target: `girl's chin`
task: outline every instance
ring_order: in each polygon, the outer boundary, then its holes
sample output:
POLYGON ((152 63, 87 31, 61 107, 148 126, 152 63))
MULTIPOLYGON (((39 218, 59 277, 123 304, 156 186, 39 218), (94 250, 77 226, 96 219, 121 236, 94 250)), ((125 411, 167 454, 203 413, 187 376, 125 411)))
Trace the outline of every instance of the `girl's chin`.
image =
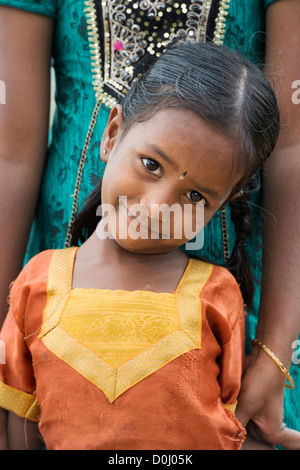
POLYGON ((108 239, 115 243, 124 250, 134 253, 143 254, 159 254, 171 252, 181 247, 187 240, 180 240, 169 238, 163 238, 159 233, 153 234, 149 233, 146 229, 137 225, 131 228, 128 224, 122 231, 118 227, 104 226, 99 224, 96 231, 97 237, 101 240, 106 240, 108 239))
POLYGON ((114 240, 117 245, 127 251, 138 254, 158 254, 169 253, 179 248, 182 245, 163 243, 169 240, 165 240, 160 243, 157 242, 161 242, 161 240, 135 239, 126 238, 128 239, 122 239, 115 237, 114 240))

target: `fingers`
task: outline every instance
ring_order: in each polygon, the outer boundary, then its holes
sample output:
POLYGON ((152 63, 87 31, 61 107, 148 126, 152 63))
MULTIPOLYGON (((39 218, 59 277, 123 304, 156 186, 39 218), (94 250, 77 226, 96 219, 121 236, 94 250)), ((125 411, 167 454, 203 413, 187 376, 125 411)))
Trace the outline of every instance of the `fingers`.
POLYGON ((282 447, 287 450, 300 450, 300 432, 286 427, 283 423, 278 430, 272 433, 265 433, 262 428, 257 426, 252 422, 248 425, 249 433, 251 433, 258 441, 268 443, 274 446, 278 446, 282 447))
POLYGON ((286 427, 282 422, 285 378, 275 363, 274 367, 267 361, 268 357, 261 355, 254 363, 250 361, 243 377, 241 389, 238 399, 238 405, 236 411, 236 417, 243 426, 247 428, 248 435, 261 442, 273 446, 279 446, 287 450, 300 450, 300 432, 286 427))
POLYGON ((235 415, 237 419, 242 425, 245 428, 250 420, 251 414, 247 413, 247 411, 242 408, 239 409, 237 408, 235 415))
POLYGON ((276 450, 273 446, 257 440, 253 437, 251 435, 247 435, 246 439, 242 445, 241 451, 242 450, 276 450))
POLYGON ((235 413, 236 417, 243 426, 246 427, 249 421, 259 412, 260 408, 260 403, 258 398, 255 392, 249 394, 246 387, 245 391, 243 388, 238 398, 238 403, 237 408, 235 413))
POLYGON ((280 446, 287 450, 300 450, 300 434, 298 431, 288 428, 284 427, 284 428, 276 433, 269 435, 264 435, 264 433, 261 433, 262 438, 267 442, 269 442, 275 445, 280 446))

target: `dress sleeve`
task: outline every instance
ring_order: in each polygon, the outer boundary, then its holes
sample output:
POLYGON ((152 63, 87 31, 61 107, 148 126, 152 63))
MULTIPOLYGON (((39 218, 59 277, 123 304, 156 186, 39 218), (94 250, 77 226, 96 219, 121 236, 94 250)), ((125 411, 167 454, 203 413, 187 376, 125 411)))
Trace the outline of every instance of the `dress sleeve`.
POLYGON ((244 308, 242 308, 236 323, 232 330, 231 339, 226 343, 222 345, 222 354, 220 364, 221 373, 219 378, 221 399, 224 406, 235 412, 237 401, 237 397, 239 393, 241 384, 241 379, 243 370, 244 358, 244 312, 244 308))
POLYGON ((25 284, 25 272, 23 270, 12 286, 10 293, 10 308, 2 328, 0 335, 1 358, 0 371, 0 407, 12 412, 21 417, 29 419, 33 421, 38 421, 40 411, 38 402, 35 395, 35 382, 32 364, 32 358, 24 340, 24 334, 22 330, 22 326, 28 293, 25 284))
POLYGON ((214 339, 219 345, 219 351, 217 360, 219 367, 219 374, 218 379, 220 390, 220 397, 223 405, 227 408, 234 412, 237 403, 237 399, 240 389, 244 362, 245 332, 245 307, 239 286, 232 274, 227 269, 218 266, 214 266, 214 270, 201 294, 201 298, 209 328, 212 334, 214 339))
POLYGON ((56 16, 56 8, 57 0, 0 0, 0 5, 7 6, 39 14, 53 18, 57 17, 56 16))

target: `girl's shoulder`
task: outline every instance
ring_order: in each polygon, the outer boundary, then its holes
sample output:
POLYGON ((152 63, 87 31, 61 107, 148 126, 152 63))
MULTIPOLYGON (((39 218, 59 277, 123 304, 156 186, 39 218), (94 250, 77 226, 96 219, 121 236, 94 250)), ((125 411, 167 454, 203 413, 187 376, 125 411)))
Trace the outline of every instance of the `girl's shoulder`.
MULTIPOLYGON (((65 256, 74 257, 76 250, 75 248, 70 249, 51 249, 43 251, 33 257, 27 262, 18 276, 11 284, 10 289, 10 297, 15 297, 17 294, 21 296, 21 291, 26 291, 26 293, 31 293, 45 291, 47 290, 48 281, 49 275, 54 257, 59 253, 62 258, 65 256)), ((71 270, 72 266, 72 259, 69 263, 71 270)))
POLYGON ((236 295, 239 294, 240 298, 242 296, 240 288, 238 283, 236 279, 233 275, 227 268, 217 265, 213 265, 212 272, 210 277, 210 281, 211 285, 216 286, 218 286, 227 290, 228 292, 228 289, 233 290, 236 295))
POLYGON ((62 263, 66 262, 72 267, 75 255, 78 247, 70 247, 72 248, 55 249, 51 249, 43 251, 36 255, 31 258, 24 267, 22 271, 27 277, 33 277, 37 275, 41 275, 44 273, 48 274, 51 263, 54 258, 58 258, 62 263))
POLYGON ((245 309, 245 305, 239 285, 234 276, 226 268, 216 265, 211 265, 211 273, 201 291, 200 296, 203 308, 205 308, 208 314, 213 316, 226 318, 232 329, 240 317, 244 315, 245 309))
MULTIPOLYGON (((49 276, 52 269, 52 263, 55 258, 54 254, 60 253, 63 255, 71 252, 66 249, 61 250, 51 249, 39 253, 30 259, 26 264, 16 279, 11 283, 8 301, 9 306, 12 310, 15 320, 21 331, 23 327, 25 317, 27 326, 30 326, 35 320, 39 320, 46 304, 48 296, 49 284, 49 276)), ((75 252, 73 248, 72 256, 75 252)))
POLYGON ((54 254, 57 250, 53 249, 49 249, 41 252, 31 258, 26 264, 23 268, 19 276, 28 279, 26 280, 33 279, 36 277, 40 278, 43 274, 47 275, 51 261, 54 254))
POLYGON ((15 280, 11 283, 10 288, 9 301, 13 301, 16 302, 16 299, 24 297, 24 292, 26 293, 26 297, 28 297, 29 292, 39 287, 39 291, 41 286, 47 286, 48 272, 51 261, 53 254, 56 250, 46 250, 36 255, 29 260, 25 265, 15 280))
POLYGON ((209 291, 214 292, 218 292, 219 296, 226 295, 232 295, 240 300, 242 299, 241 291, 238 283, 234 276, 230 272, 227 268, 201 260, 196 258, 192 258, 192 261, 195 267, 194 273, 199 273, 206 272, 205 280, 206 279, 205 283, 202 283, 205 288, 209 291))

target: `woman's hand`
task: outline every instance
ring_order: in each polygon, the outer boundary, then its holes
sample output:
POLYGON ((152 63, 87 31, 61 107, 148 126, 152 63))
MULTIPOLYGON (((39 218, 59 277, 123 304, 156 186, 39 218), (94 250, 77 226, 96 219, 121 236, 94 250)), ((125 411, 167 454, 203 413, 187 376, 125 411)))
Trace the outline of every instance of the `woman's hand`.
POLYGON ((271 445, 281 446, 288 450, 300 450, 300 433, 286 427, 283 421, 283 401, 286 378, 285 374, 281 371, 277 365, 265 352, 254 346, 250 355, 246 357, 245 366, 245 372, 242 381, 241 391, 238 400, 238 405, 236 413, 237 419, 246 427, 249 435, 255 438, 271 445))

